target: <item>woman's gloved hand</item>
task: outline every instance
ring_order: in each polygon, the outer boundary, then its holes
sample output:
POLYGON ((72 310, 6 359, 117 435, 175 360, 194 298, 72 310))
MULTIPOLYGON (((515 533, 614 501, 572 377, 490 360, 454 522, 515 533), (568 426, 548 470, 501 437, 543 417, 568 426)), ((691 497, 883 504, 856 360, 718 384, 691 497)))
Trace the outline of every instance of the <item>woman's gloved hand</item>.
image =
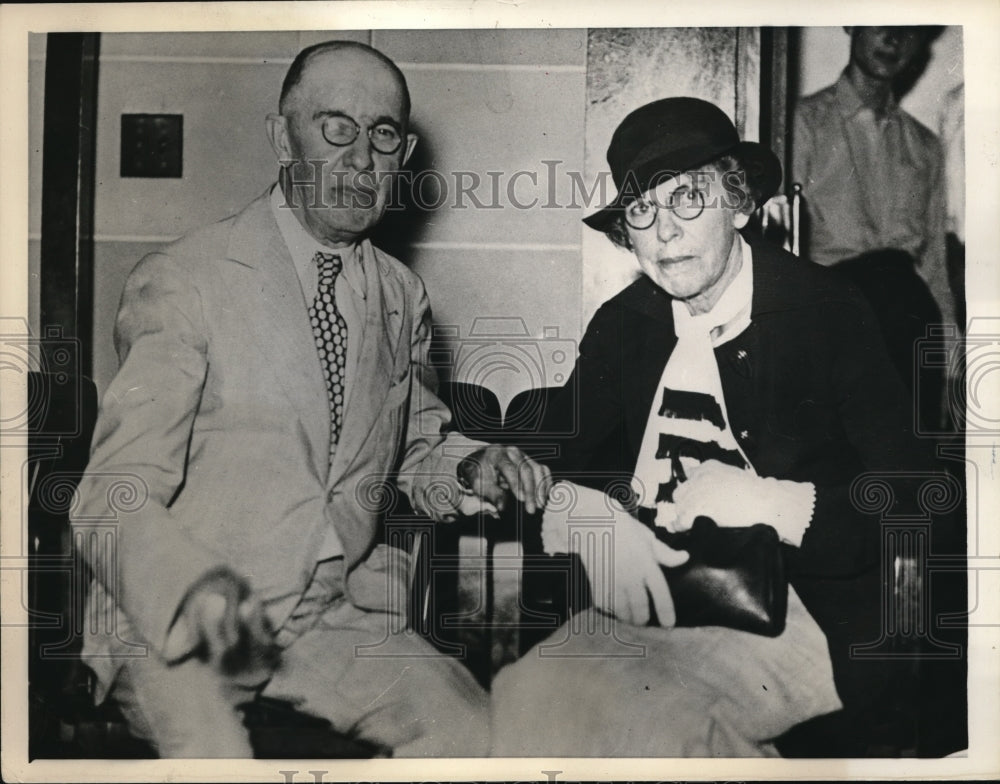
POLYGON ((688 471, 686 481, 680 483, 674 491, 673 500, 676 519, 664 521, 668 529, 675 532, 689 529, 697 516, 709 516, 717 525, 727 527, 742 527, 760 523, 771 524, 785 542, 799 546, 803 535, 811 520, 815 501, 815 489, 812 484, 761 477, 751 471, 710 460, 688 471))
POLYGON ((580 557, 585 566, 595 607, 633 625, 647 625, 651 620, 650 605, 655 612, 658 624, 665 627, 674 626, 676 619, 673 603, 661 566, 671 567, 683 564, 689 557, 686 552, 674 550, 659 540, 652 531, 629 514, 617 501, 601 492, 561 481, 553 486, 542 522, 543 547, 548 554, 573 553, 580 557))

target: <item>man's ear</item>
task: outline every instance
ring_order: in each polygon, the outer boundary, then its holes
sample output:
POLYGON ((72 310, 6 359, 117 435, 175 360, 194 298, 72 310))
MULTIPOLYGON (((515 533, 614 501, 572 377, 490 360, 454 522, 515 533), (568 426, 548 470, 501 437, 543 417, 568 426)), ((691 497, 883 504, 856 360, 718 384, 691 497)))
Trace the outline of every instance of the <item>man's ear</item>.
POLYGON ((735 230, 740 230, 746 226, 749 220, 750 215, 744 212, 736 211, 733 215, 733 222, 735 230))
POLYGON ((410 158, 417 143, 418 137, 416 134, 408 133, 406 137, 406 144, 403 157, 401 162, 401 166, 406 164, 410 158))
POLYGON ((266 133, 271 146, 280 163, 293 160, 293 152, 291 148, 287 125, 287 116, 275 113, 269 113, 265 120, 266 133))

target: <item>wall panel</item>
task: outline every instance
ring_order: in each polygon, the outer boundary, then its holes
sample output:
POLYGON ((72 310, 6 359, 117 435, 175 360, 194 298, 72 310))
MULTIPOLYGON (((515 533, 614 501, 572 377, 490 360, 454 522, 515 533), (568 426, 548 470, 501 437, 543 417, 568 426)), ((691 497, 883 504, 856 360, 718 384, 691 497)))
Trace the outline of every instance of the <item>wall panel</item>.
POLYGON ((462 250, 415 248, 412 267, 426 281, 436 324, 442 337, 438 343, 452 352, 455 361, 454 370, 443 374, 456 380, 482 384, 496 391, 503 410, 512 396, 523 389, 564 383, 575 359, 580 330, 579 311, 579 251, 525 250, 514 252, 487 248, 462 250))

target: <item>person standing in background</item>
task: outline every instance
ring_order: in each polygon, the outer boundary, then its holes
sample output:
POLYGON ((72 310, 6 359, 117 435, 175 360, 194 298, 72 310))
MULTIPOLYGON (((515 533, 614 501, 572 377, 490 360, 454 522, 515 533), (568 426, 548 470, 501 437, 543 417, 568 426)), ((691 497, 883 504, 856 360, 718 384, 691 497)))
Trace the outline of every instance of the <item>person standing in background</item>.
POLYGON ((953 295, 958 326, 964 333, 965 325, 965 189, 964 82, 949 91, 945 97, 940 120, 940 137, 944 150, 945 179, 947 203, 946 218, 946 256, 948 277, 953 295))
POLYGON ((929 325, 956 323, 956 311, 945 260, 945 204, 944 155, 937 136, 898 105, 898 92, 927 62, 929 45, 942 28, 914 27, 845 27, 851 38, 850 61, 836 83, 800 100, 794 116, 793 177, 802 184, 807 222, 807 257, 820 264, 834 267, 863 290, 876 312, 895 367, 912 391, 919 390, 921 422, 932 428, 940 424, 944 373, 915 367, 914 342, 926 336, 929 325))

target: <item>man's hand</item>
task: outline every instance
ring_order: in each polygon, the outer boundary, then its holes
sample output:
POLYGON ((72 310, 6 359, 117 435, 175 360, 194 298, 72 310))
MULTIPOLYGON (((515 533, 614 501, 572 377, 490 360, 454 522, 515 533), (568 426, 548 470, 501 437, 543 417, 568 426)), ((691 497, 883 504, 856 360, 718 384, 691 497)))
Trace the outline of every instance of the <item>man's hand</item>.
POLYGON ((226 568, 219 568, 206 574, 193 585, 186 597, 168 638, 164 653, 169 660, 193 651, 226 677, 267 675, 276 667, 280 653, 262 606, 245 580, 226 568))
POLYGON ((595 490, 575 485, 557 485, 553 500, 561 487, 569 488, 567 497, 572 499, 572 504, 562 511, 547 510, 542 525, 543 546, 548 553, 576 553, 585 565, 594 604, 598 608, 634 625, 647 625, 650 620, 650 602, 655 611, 658 624, 665 627, 673 626, 676 620, 672 599, 661 567, 679 566, 688 560, 689 553, 672 549, 658 539, 652 531, 634 518, 616 501, 595 490), (605 519, 609 526, 598 525, 605 519))
POLYGON ((516 446, 491 445, 474 452, 461 461, 458 467, 458 481, 481 499, 491 504, 501 513, 506 506, 509 493, 518 500, 524 503, 526 512, 532 514, 544 508, 552 482, 550 469, 529 458, 516 446))

